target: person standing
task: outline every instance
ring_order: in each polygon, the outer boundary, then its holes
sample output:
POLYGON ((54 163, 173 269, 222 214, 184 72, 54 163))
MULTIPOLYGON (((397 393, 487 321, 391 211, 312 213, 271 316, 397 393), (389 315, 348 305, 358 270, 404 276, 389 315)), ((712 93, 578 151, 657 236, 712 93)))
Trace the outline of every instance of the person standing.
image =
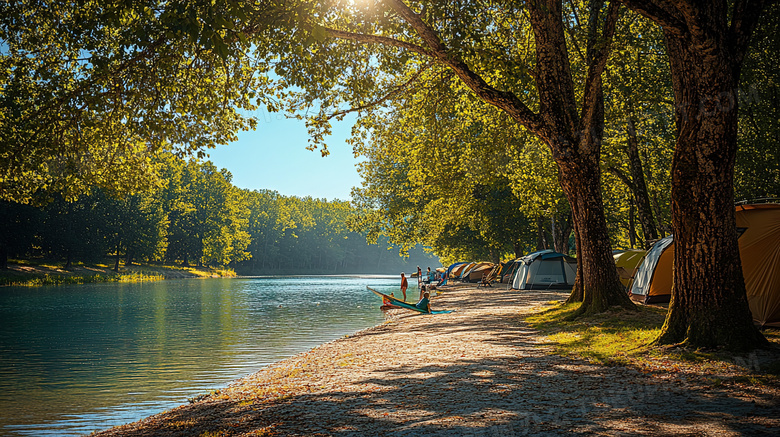
POLYGON ((402 271, 401 276, 401 290, 403 294, 403 300, 406 301, 406 291, 408 287, 408 282, 406 278, 404 273, 402 271))

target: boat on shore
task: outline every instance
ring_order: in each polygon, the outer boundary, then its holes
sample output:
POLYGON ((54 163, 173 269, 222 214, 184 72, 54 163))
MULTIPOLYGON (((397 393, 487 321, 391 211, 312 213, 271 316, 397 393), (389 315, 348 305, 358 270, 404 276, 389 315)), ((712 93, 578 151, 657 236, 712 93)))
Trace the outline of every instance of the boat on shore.
MULTIPOLYGON (((393 296, 382 293, 370 287, 366 286, 366 288, 380 297, 385 301, 390 301, 392 305, 401 308, 409 309, 415 311, 427 314, 429 313, 424 309, 418 308, 415 304, 406 302, 393 296)), ((431 310, 429 314, 444 314, 452 312, 452 310, 431 310)))

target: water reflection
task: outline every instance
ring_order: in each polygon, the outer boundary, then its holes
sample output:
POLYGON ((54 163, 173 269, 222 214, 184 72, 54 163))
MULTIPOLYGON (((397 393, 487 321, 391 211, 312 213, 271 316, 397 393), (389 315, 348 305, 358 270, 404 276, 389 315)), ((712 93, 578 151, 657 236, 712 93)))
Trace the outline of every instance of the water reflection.
POLYGON ((189 397, 209 391, 280 359, 382 321, 376 297, 366 291, 364 286, 389 287, 397 282, 395 277, 272 277, 248 279, 189 280, 134 284, 100 284, 73 286, 26 288, 0 288, 0 435, 77 435, 139 419, 183 403, 189 397))

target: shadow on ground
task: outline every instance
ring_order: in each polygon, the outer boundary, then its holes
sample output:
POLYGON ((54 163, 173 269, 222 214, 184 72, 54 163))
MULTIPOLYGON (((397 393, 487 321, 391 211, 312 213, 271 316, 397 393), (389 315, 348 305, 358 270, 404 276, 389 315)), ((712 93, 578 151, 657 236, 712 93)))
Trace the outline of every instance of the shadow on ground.
MULTIPOLYGON (((485 336, 488 341, 502 345, 506 353, 477 358, 464 354, 451 362, 442 364, 423 363, 401 368, 390 365, 373 369, 367 376, 351 382, 345 391, 334 385, 323 393, 304 393, 268 401, 241 400, 237 401, 209 400, 189 405, 126 427, 109 430, 105 435, 141 436, 160 435, 181 436, 290 435, 494 436, 563 434, 690 435, 774 435, 780 423, 780 413, 775 390, 702 386, 686 381, 684 377, 663 377, 620 367, 601 367, 548 354, 540 347, 538 335, 523 323, 520 313, 506 312, 455 317, 403 315, 398 323, 413 323, 402 319, 412 316, 417 329, 435 335, 441 340, 458 338, 465 333, 485 336)), ((500 290, 477 295, 480 306, 504 307, 524 299, 527 308, 561 298, 564 294, 553 292, 521 294, 500 290)), ((353 336, 357 339, 388 334, 380 328, 353 336)), ((448 307, 457 307, 462 295, 440 302, 448 307)))

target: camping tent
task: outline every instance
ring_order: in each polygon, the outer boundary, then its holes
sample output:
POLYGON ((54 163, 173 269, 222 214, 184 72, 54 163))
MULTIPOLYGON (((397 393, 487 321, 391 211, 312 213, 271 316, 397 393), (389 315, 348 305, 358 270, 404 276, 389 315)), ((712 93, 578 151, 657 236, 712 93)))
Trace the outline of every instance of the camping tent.
POLYGON ((628 289, 631 280, 635 275, 640 264, 647 251, 639 249, 628 249, 618 253, 614 253, 613 256, 618 274, 621 282, 628 289))
POLYGON ((448 276, 451 279, 455 279, 459 278, 465 268, 472 264, 468 262, 464 262, 462 263, 457 264, 459 265, 455 265, 449 273, 448 276))
POLYGON ((520 264, 522 264, 521 260, 522 258, 511 260, 502 263, 502 269, 500 275, 500 282, 504 283, 511 284, 513 276, 520 264))
POLYGON ((454 263, 447 268, 445 272, 445 275, 449 277, 453 269, 461 265, 466 264, 466 262, 458 262, 454 263))
MULTIPOLYGON (((762 326, 780 326, 780 204, 737 205, 736 214, 736 225, 741 234, 739 238, 739 249, 749 305, 755 321, 762 326)), ((646 303, 659 302, 668 302, 671 294, 674 247, 672 237, 667 237, 656 243, 648 252, 637 273, 631 288, 632 298, 646 303)))
POLYGON ((520 262, 513 279, 511 288, 520 290, 531 289, 552 289, 557 288, 562 289, 571 288, 574 284, 576 273, 576 259, 567 256, 550 250, 544 250, 529 254, 519 259, 520 262))
POLYGON ((473 282, 480 282, 483 276, 488 273, 494 268, 494 264, 490 262, 480 262, 471 268, 464 276, 464 281, 473 282))
POLYGON ((470 262, 465 265, 461 270, 457 270, 461 268, 457 266, 457 268, 453 270, 453 279, 457 278, 461 280, 465 277, 467 277, 466 274, 478 263, 474 262, 470 262))
POLYGON ((630 287, 630 291, 632 299, 648 303, 668 302, 670 297, 672 282, 672 269, 674 254, 673 237, 669 236, 657 241, 646 254, 634 276, 634 280, 630 287))

